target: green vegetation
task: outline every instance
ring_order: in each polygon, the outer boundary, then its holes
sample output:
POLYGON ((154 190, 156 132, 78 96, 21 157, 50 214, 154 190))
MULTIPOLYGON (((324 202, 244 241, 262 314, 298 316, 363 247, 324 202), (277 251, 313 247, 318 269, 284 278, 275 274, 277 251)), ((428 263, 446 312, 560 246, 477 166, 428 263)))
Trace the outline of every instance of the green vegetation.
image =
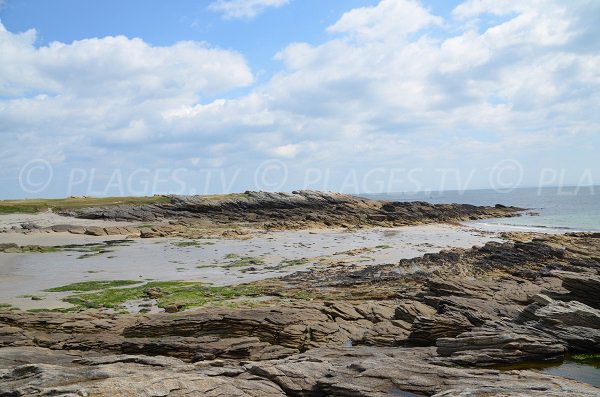
POLYGON ((61 308, 55 308, 51 309, 47 308, 39 308, 29 309, 26 311, 34 313, 49 312, 54 312, 65 313, 76 312, 81 310, 80 307, 74 306, 75 307, 61 308))
POLYGON ((381 244, 383 245, 378 245, 374 248, 381 249, 389 249, 394 248, 390 245, 386 244, 381 244))
POLYGON ((99 206, 106 206, 128 204, 146 204, 167 203, 171 201, 167 196, 155 196, 129 197, 72 197, 61 199, 35 199, 13 200, 4 200, 0 201, 0 214, 23 213, 35 213, 45 211, 49 209, 60 209, 79 208, 99 206))
POLYGON ((13 306, 10 304, 4 303, 0 303, 0 309, 2 309, 11 308, 13 306))
POLYGON ((228 253, 230 254, 226 254, 224 258, 227 259, 234 259, 239 257, 239 255, 234 253, 228 253))
POLYGON ((213 245, 216 243, 215 242, 208 241, 204 241, 193 240, 189 241, 173 242, 172 245, 179 247, 201 247, 209 245, 213 245))
POLYGON ((576 354, 578 355, 573 355, 569 357, 570 360, 583 364, 594 366, 600 368, 600 354, 576 354))
POLYGON ((70 284, 64 286, 51 288, 46 290, 48 292, 75 292, 94 291, 103 290, 109 288, 119 287, 131 285, 140 283, 139 281, 129 280, 112 280, 108 281, 88 281, 70 284))
POLYGON ((288 267, 304 265, 310 262, 311 261, 307 258, 299 258, 295 259, 288 259, 284 260, 280 263, 280 267, 288 267))
MULTIPOLYGON (((262 295, 262 288, 250 285, 225 286, 217 287, 195 282, 173 281, 153 281, 139 286, 127 288, 106 288, 90 293, 81 293, 68 296, 63 300, 81 308, 107 308, 120 309, 125 302, 135 300, 147 298, 146 290, 150 288, 160 291, 157 301, 159 307, 164 307, 175 305, 185 308, 199 306, 215 302, 221 302, 241 297, 254 297, 262 295)), ((73 290, 73 286, 83 283, 51 289, 55 291, 73 290)), ((109 285, 110 281, 105 281, 103 285, 109 285)))
POLYGON ((108 248, 112 247, 121 246, 125 246, 131 244, 131 240, 113 240, 95 244, 94 243, 86 244, 73 244, 57 247, 56 248, 64 251, 84 253, 76 258, 78 259, 83 259, 102 254, 110 253, 114 251, 108 248))
POLYGON ((243 267, 258 266, 264 265, 264 259, 260 257, 245 256, 241 256, 230 262, 224 265, 223 267, 228 269, 229 268, 243 267))

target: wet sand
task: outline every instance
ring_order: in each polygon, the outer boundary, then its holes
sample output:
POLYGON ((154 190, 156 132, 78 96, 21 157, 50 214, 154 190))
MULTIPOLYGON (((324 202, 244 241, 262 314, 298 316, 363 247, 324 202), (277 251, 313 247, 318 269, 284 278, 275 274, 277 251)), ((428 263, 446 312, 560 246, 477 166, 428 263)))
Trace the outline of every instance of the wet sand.
MULTIPOLYGON (((281 276, 311 267, 345 264, 371 265, 396 262, 400 259, 413 257, 451 247, 469 247, 498 239, 497 234, 490 231, 481 231, 470 227, 440 224, 391 228, 377 228, 354 231, 328 230, 285 231, 259 234, 248 240, 215 239, 189 240, 174 238, 136 239, 119 246, 108 246, 90 253, 67 251, 50 253, 0 254, 0 303, 10 304, 23 309, 69 306, 59 300, 65 294, 44 292, 45 289, 82 281, 123 279, 132 280, 181 280, 198 281, 219 285, 231 285, 281 276), (260 264, 237 266, 235 261, 240 258, 256 258, 260 264), (23 295, 35 295, 37 301, 23 295)), ((70 235, 65 233, 35 233, 24 237, 31 244, 51 245, 97 243, 110 240, 106 237, 70 235)))

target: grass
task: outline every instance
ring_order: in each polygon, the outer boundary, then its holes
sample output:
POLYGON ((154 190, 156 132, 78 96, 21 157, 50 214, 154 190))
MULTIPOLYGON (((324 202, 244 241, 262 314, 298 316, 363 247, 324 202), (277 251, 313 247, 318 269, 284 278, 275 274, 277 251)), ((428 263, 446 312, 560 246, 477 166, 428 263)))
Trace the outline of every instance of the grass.
POLYGON ((95 291, 102 290, 110 288, 126 286, 140 283, 139 281, 129 280, 111 280, 109 281, 88 281, 76 283, 69 284, 64 286, 56 287, 45 290, 45 291, 50 292, 78 292, 95 291))
POLYGON ((170 198, 163 196, 148 196, 134 197, 131 196, 127 197, 72 197, 60 199, 34 199, 12 200, 4 200, 0 201, 0 214, 25 213, 35 213, 45 211, 49 209, 60 209, 79 208, 99 206, 106 206, 128 204, 147 204, 166 203, 170 202, 170 198))
POLYGON ((379 245, 375 246, 375 248, 380 249, 389 249, 394 248, 390 245, 386 244, 381 244, 383 245, 379 245))
MULTIPOLYGON (((262 295, 262 288, 250 285, 221 286, 217 287, 195 282, 172 281, 152 281, 139 286, 127 288, 107 288, 90 293, 82 293, 69 296, 62 300, 82 308, 105 308, 120 309, 125 302, 146 298, 145 289, 150 288, 159 288, 162 294, 157 300, 158 306, 163 308, 172 305, 176 305, 186 308, 199 306, 215 302, 221 302, 242 297, 254 297, 262 295)), ((68 288, 73 288, 74 284, 51 289, 55 291, 64 291, 68 288)), ((105 282, 101 285, 107 285, 112 282, 105 282)))
POLYGON ((0 309, 2 309, 11 308, 13 306, 10 304, 4 303, 0 303, 0 309))

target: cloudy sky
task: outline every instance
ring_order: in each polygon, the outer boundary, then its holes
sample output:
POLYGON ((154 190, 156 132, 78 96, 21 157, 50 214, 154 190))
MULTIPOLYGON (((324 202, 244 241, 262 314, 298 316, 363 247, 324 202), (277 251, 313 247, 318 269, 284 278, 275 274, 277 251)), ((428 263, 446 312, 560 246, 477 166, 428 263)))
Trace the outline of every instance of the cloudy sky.
POLYGON ((154 1, 0 0, 0 198, 57 197, 75 194, 109 195, 166 193, 217 193, 248 190, 288 190, 308 188, 358 193, 362 192, 492 188, 508 190, 516 186, 600 183, 600 1, 594 0, 421 0, 203 0, 154 1))

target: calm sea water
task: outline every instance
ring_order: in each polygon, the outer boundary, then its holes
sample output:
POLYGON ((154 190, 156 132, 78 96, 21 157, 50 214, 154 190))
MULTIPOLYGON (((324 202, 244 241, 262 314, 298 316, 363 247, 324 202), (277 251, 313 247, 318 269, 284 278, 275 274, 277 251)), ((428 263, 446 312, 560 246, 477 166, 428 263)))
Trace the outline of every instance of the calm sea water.
POLYGON ((517 226, 549 228, 557 228, 569 230, 583 230, 600 231, 600 186, 587 186, 583 187, 521 188, 506 192, 499 192, 491 189, 477 190, 407 193, 363 194, 362 196, 372 198, 396 201, 426 201, 432 203, 463 203, 477 205, 493 205, 497 204, 510 205, 529 209, 538 215, 525 215, 515 218, 485 220, 486 223, 494 223, 517 226))

